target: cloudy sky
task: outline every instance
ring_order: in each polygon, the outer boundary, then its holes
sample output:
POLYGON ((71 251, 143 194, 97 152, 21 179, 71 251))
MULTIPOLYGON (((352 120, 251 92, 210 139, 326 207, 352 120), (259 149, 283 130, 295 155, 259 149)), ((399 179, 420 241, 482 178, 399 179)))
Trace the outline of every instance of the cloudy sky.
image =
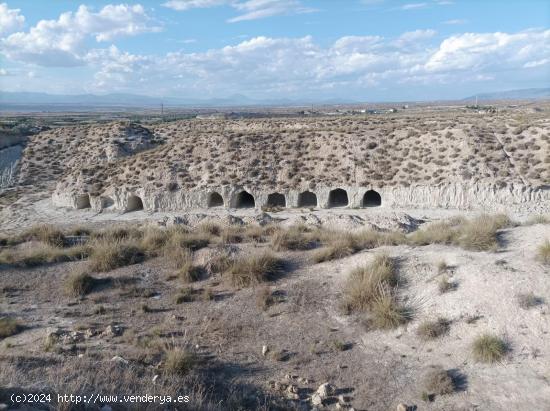
POLYGON ((148 95, 199 98, 227 97, 238 93, 257 99, 278 98, 319 100, 337 98, 369 101, 414 100, 460 98, 479 92, 550 86, 550 3, 546 0, 421 0, 401 1, 379 0, 173 0, 118 3, 112 1, 22 0, 0 1, 0 89, 4 91, 36 91, 63 94, 123 92, 148 95))

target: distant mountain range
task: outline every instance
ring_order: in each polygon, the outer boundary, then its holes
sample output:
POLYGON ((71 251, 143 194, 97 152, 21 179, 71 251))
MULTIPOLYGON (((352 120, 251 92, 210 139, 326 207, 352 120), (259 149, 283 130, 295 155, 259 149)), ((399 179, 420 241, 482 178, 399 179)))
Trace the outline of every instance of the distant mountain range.
MULTIPOLYGON (((295 106, 316 104, 317 105, 356 104, 357 101, 336 98, 317 101, 282 99, 274 99, 256 100, 240 94, 233 95, 226 98, 200 99, 172 97, 161 98, 142 95, 115 93, 100 95, 91 94, 69 95, 60 95, 30 92, 0 92, 0 110, 15 109, 19 106, 27 107, 34 106, 55 106, 74 107, 75 109, 89 107, 142 107, 146 108, 159 107, 162 103, 166 107, 220 107, 243 106, 295 106)), ((550 88, 532 88, 526 89, 487 93, 482 93, 477 95, 478 100, 523 99, 543 99, 550 98, 550 88)), ((461 101, 473 100, 477 97, 474 95, 461 101)))
POLYGON ((531 88, 529 89, 521 89, 504 91, 496 92, 482 93, 469 97, 463 100, 473 100, 477 97, 478 100, 502 100, 515 99, 519 100, 524 99, 546 99, 550 98, 550 88, 531 88))
MULTIPOLYGON (((130 94, 115 93, 100 95, 89 94, 71 95, 60 95, 30 92, 0 92, 0 105, 65 105, 104 107, 114 106, 125 107, 160 107, 161 103, 168 107, 177 107, 186 106, 209 107, 246 106, 266 105, 273 106, 284 106, 308 104, 312 102, 289 100, 291 99, 277 99, 255 100, 243 95, 236 94, 226 98, 201 99, 169 97, 164 98, 130 94)), ((334 99, 328 99, 315 103, 320 104, 335 104, 354 103, 350 100, 334 99)))

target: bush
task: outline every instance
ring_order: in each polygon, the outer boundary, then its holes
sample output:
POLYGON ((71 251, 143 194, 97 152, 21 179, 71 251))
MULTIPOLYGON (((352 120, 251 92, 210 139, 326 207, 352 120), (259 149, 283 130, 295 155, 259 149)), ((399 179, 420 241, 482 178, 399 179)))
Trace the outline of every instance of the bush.
POLYGON ((386 254, 378 254, 370 264, 365 267, 357 268, 350 273, 345 289, 345 307, 350 311, 368 311, 371 315, 371 322, 374 327, 384 329, 393 328, 405 323, 412 318, 412 311, 401 304, 397 295, 398 276, 395 261, 386 254))
POLYGON ((407 322, 412 319, 412 314, 410 310, 399 303, 396 297, 389 288, 381 286, 381 290, 377 296, 375 296, 370 309, 372 316, 371 322, 374 327, 381 329, 388 329, 395 328, 407 322))
POLYGON ((198 360, 197 356, 193 353, 180 348, 172 348, 167 350, 165 354, 166 356, 165 360, 164 369, 166 373, 181 376, 187 375, 197 364, 198 360))
POLYGON ((445 334, 449 331, 449 322, 443 318, 439 318, 434 321, 425 321, 420 324, 417 331, 418 336, 423 340, 429 340, 437 338, 445 334))
POLYGON ((5 318, 0 318, 0 338, 5 338, 16 334, 21 331, 21 326, 19 322, 14 319, 10 318, 7 318, 3 317, 5 318))
POLYGON ((369 309, 377 297, 379 297, 384 286, 392 288, 397 286, 398 279, 394 261, 387 254, 380 254, 375 256, 373 262, 366 266, 354 269, 349 275, 345 290, 347 298, 347 302, 351 309, 362 311, 369 309))
POLYGON ((75 296, 83 296, 89 293, 93 288, 96 283, 96 279, 89 275, 88 272, 83 269, 78 269, 70 274, 65 281, 65 290, 68 295, 75 296))
POLYGON ((0 264, 6 264, 21 267, 34 267, 46 264, 80 260, 88 256, 89 250, 89 246, 76 246, 68 248, 60 248, 45 244, 41 244, 29 248, 25 248, 18 250, 5 250, 0 253, 0 264))
POLYGON ((485 251, 494 250, 498 247, 497 230, 498 230, 507 226, 511 223, 507 216, 491 216, 483 215, 467 222, 461 227, 457 241, 458 245, 467 250, 480 251, 485 251))
POLYGON ((448 221, 434 223, 412 233, 408 238, 410 244, 419 246, 431 244, 454 244, 468 250, 479 251, 486 251, 495 250, 498 245, 498 240, 497 231, 513 224, 507 215, 497 215, 493 216, 485 215, 481 215, 468 221, 462 218, 455 218, 448 221))
POLYGON ((431 394, 439 395, 443 395, 450 394, 454 393, 456 389, 455 384, 452 377, 449 372, 441 367, 435 367, 426 374, 424 381, 424 386, 426 391, 431 394))
POLYGON ((491 363, 498 362, 503 358, 507 351, 507 346, 504 340, 496 336, 489 334, 485 334, 476 338, 472 346, 472 352, 475 360, 480 362, 491 363))
POLYGON ((44 224, 32 227, 23 234, 23 238, 27 240, 36 240, 44 243, 53 247, 63 247, 65 243, 65 237, 63 233, 58 229, 51 225, 44 224))
POLYGON ((258 284, 263 282, 275 280, 277 276, 283 273, 284 269, 284 261, 276 257, 272 254, 268 252, 264 253, 240 258, 234 261, 230 268, 225 273, 234 287, 246 287, 252 285, 258 284))
POLYGON ((144 252, 135 240, 110 240, 105 239, 96 241, 91 244, 90 267, 92 271, 104 272, 112 270, 117 268, 142 262, 145 258, 144 252))
POLYGON ((272 246, 275 251, 294 250, 307 250, 313 248, 315 245, 315 241, 313 241, 310 235, 306 233, 295 227, 291 227, 290 229, 284 231, 280 231, 275 234, 272 240, 272 246))
POLYGON ((546 265, 550 265, 550 241, 548 240, 547 240, 537 248, 537 259, 542 263, 546 265))

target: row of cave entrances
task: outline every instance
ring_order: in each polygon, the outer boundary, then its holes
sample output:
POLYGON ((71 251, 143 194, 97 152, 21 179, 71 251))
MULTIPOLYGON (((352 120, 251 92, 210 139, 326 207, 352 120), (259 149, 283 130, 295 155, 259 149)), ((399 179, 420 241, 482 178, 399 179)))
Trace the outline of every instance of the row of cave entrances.
MULTIPOLYGON (((349 205, 349 199, 346 191, 342 189, 336 189, 329 192, 329 202, 328 206, 331 208, 338 207, 345 207, 349 205)), ((253 195, 243 190, 237 195, 235 208, 255 208, 255 200, 253 195)), ((381 205, 381 197, 379 193, 373 190, 368 190, 363 196, 361 203, 361 207, 376 207, 381 205)), ((310 191, 306 191, 299 194, 298 199, 298 207, 317 207, 318 203, 316 194, 310 191)), ((271 193, 268 196, 266 205, 270 207, 286 207, 286 198, 284 194, 278 193, 271 193)), ((144 209, 142 200, 139 196, 133 195, 128 198, 126 211, 137 211, 144 209)), ((222 196, 218 192, 214 192, 209 195, 207 204, 209 208, 224 206, 224 201, 222 196)), ((89 195, 82 195, 77 198, 77 209, 91 208, 89 195)), ((106 203, 110 200, 103 199, 102 203, 102 207, 108 207, 113 204, 106 203)))
MULTIPOLYGON (((328 206, 331 208, 338 207, 345 207, 349 205, 349 199, 346 191, 342 189, 336 189, 329 192, 329 202, 328 206)), ((364 195, 361 202, 361 207, 376 207, 381 205, 381 197, 379 193, 373 190, 368 190, 364 195)), ((299 194, 298 199, 298 207, 317 207, 318 203, 316 194, 310 191, 306 191, 299 194)), ((237 208, 255 208, 255 202, 253 195, 245 191, 241 191, 237 196, 235 206, 237 208)), ((268 196, 266 205, 270 207, 286 207, 286 198, 284 194, 278 193, 271 193, 268 196)), ((224 205, 223 197, 218 192, 214 192, 209 195, 208 202, 208 207, 220 207, 224 205)))

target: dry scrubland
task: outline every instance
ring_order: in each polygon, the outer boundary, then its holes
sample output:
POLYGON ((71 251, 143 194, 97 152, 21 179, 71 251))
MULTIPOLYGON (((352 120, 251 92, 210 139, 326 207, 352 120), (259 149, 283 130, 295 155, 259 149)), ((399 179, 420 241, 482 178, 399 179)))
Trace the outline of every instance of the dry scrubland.
MULTIPOLYGON (((401 187, 488 183, 494 188, 511 186, 544 189, 550 180, 550 125, 546 111, 503 111, 498 117, 446 110, 423 113, 418 110, 390 116, 178 121, 144 125, 118 122, 55 128, 32 136, 23 151, 16 185, 0 193, 0 404, 11 404, 8 395, 14 391, 26 393, 190 395, 192 410, 473 410, 545 410, 550 396, 550 347, 547 343, 550 326, 550 218, 546 198, 517 210, 510 204, 496 204, 508 214, 411 209, 393 210, 382 200, 382 207, 369 208, 229 210, 219 207, 189 212, 102 212, 98 209, 72 210, 51 206, 54 189, 97 196, 121 187, 130 191, 152 185, 160 191, 211 190, 228 185, 255 186, 270 191, 321 186, 401 187)), ((176 409, 172 406, 112 404, 112 409, 176 409)))
MULTIPOLYGON (((399 409, 400 403, 419 409, 544 409, 549 394, 546 335, 549 331, 548 304, 550 297, 549 216, 537 216, 520 225, 504 215, 482 215, 472 218, 457 217, 425 224, 411 232, 363 229, 344 232, 303 225, 222 225, 214 220, 205 221, 193 228, 181 225, 161 228, 147 223, 102 228, 82 226, 63 229, 43 225, 0 239, 1 298, 0 303, 0 402, 9 403, 7 392, 110 393, 190 394, 193 409, 339 409, 378 410, 399 409)), ((118 404, 111 404, 114 410, 128 408, 118 404)))
POLYGON ((150 185, 166 191, 213 188, 234 184, 255 186, 283 190, 307 184, 312 188, 319 185, 401 186, 407 187, 413 184, 438 184, 452 182, 488 182, 503 186, 514 183, 522 183, 537 187, 550 181, 550 125, 546 116, 539 114, 522 114, 484 117, 466 113, 443 114, 368 118, 267 119, 210 121, 204 120, 180 121, 146 127, 118 123, 96 126, 62 127, 33 136, 24 152, 19 182, 51 189, 59 181, 59 188, 98 195, 108 188, 123 186, 130 190, 150 185))

